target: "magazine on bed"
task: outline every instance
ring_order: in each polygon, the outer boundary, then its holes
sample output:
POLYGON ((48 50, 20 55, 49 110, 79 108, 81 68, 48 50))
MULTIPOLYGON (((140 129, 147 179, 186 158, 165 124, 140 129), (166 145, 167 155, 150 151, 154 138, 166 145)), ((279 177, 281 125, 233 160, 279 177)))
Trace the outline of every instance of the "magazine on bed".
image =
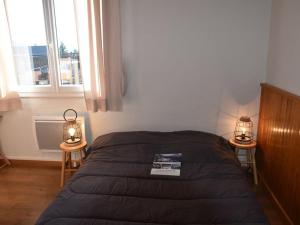
POLYGON ((176 176, 180 176, 181 162, 182 153, 172 153, 168 154, 155 154, 153 164, 151 171, 151 175, 159 175, 176 176))

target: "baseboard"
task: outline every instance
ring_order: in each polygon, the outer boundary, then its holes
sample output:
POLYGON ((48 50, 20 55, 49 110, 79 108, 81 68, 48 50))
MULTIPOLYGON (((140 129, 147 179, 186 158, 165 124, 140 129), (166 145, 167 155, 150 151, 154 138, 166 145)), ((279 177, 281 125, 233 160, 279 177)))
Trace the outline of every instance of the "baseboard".
POLYGON ((18 156, 10 155, 6 154, 6 158, 10 159, 11 160, 23 160, 28 161, 26 160, 33 161, 61 161, 61 154, 59 154, 55 153, 55 154, 39 156, 18 156))
POLYGON ((9 159, 9 162, 10 160, 12 166, 18 166, 35 167, 53 167, 57 168, 61 167, 61 162, 59 161, 53 161, 35 160, 23 160, 9 159))
POLYGON ((258 173, 259 177, 262 184, 265 188, 267 191, 271 196, 273 200, 276 204, 277 206, 284 216, 289 223, 291 225, 295 225, 291 219, 288 215, 284 208, 282 206, 279 201, 274 194, 264 178, 263 177, 259 171, 258 173))

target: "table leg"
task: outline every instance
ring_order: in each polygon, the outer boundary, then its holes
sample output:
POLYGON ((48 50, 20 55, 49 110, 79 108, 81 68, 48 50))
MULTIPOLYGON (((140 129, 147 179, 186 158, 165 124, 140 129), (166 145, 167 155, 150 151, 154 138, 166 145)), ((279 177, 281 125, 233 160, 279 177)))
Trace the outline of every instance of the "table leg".
POLYGON ((0 166, 0 169, 8 165, 11 165, 10 161, 9 161, 6 157, 1 151, 0 149, 0 159, 4 160, 4 164, 0 166))
POLYGON ((251 151, 250 149, 251 155, 253 170, 254 182, 256 186, 258 183, 257 169, 256 166, 255 151, 255 149, 252 149, 251 151))
POLYGON ((239 153, 239 149, 237 148, 235 148, 235 154, 238 159, 239 153))
POLYGON ((72 169, 72 156, 71 152, 68 152, 67 154, 68 168, 71 169, 72 169))
POLYGON ((80 150, 79 152, 80 156, 80 167, 83 163, 83 159, 82 152, 84 150, 80 150))
POLYGON ((80 151, 80 153, 81 151, 82 159, 85 159, 86 153, 85 152, 85 148, 84 148, 80 151))
POLYGON ((247 154, 246 153, 247 166, 249 170, 249 167, 252 168, 252 161, 251 154, 252 156, 251 151, 250 149, 250 151, 246 150, 247 154))
POLYGON ((4 160, 4 161, 7 165, 11 165, 10 161, 8 160, 4 154, 0 152, 0 158, 4 160))
POLYGON ((61 185, 59 186, 63 187, 64 185, 64 181, 65 171, 66 157, 66 153, 64 152, 62 152, 62 162, 61 177, 61 185))

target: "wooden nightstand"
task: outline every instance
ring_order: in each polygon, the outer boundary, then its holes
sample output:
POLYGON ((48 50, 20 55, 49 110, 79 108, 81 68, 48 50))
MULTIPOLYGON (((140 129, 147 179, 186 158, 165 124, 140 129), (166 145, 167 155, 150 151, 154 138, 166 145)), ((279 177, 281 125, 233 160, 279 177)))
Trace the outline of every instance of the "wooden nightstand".
POLYGON ((83 164, 84 150, 87 145, 86 141, 81 141, 83 142, 78 145, 74 146, 68 146, 64 144, 64 142, 60 144, 60 148, 62 151, 62 161, 61 180, 61 187, 65 186, 64 185, 65 176, 65 172, 72 172, 76 171, 79 167, 79 166, 83 164), (72 160, 72 153, 76 153, 76 151, 79 155, 80 159, 78 160, 72 160), (74 167, 74 162, 77 165, 75 166, 74 167), (77 164, 78 162, 78 166, 77 164))
POLYGON ((257 171, 256 164, 255 156, 256 146, 256 142, 254 139, 252 142, 248 144, 244 144, 236 143, 234 139, 232 138, 228 140, 230 144, 235 147, 235 153, 238 158, 240 148, 241 149, 244 150, 246 150, 246 155, 247 159, 245 161, 241 161, 241 163, 246 163, 244 164, 250 165, 253 171, 254 182, 256 186, 258 183, 257 171))

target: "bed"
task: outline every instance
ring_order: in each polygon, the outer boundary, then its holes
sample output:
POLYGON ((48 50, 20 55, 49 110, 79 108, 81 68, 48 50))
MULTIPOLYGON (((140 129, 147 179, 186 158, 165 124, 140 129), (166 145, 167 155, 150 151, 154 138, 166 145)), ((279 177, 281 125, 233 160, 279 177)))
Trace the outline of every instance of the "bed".
POLYGON ((70 180, 56 198, 42 214, 36 224, 41 225, 135 225, 139 224, 152 225, 172 224, 231 225, 263 225, 268 224, 261 208, 232 150, 225 139, 212 134, 194 131, 182 131, 178 132, 128 132, 112 133, 98 137, 91 146, 92 150, 86 162, 70 180), (155 153, 182 153, 182 162, 181 173, 179 177, 149 175, 155 153))

